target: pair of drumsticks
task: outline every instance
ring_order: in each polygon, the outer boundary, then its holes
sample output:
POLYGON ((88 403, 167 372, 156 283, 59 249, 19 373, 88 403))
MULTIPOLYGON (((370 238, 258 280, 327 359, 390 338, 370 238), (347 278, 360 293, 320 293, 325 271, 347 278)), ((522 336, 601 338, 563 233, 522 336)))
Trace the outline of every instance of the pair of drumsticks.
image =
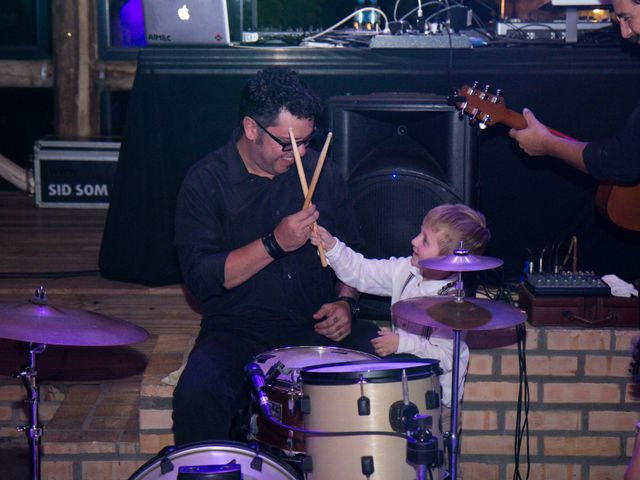
MULTIPOLYGON (((311 203, 311 200, 316 188, 319 178, 332 138, 332 132, 329 132, 326 139, 318 160, 310 185, 307 184, 306 176, 303 167, 297 144, 292 128, 288 129, 296 165, 304 197, 303 209, 308 208, 311 203)), ((323 246, 320 243, 317 248, 323 268, 328 266, 323 246)), ((317 229, 317 224, 315 221, 312 227, 314 233, 317 229)))

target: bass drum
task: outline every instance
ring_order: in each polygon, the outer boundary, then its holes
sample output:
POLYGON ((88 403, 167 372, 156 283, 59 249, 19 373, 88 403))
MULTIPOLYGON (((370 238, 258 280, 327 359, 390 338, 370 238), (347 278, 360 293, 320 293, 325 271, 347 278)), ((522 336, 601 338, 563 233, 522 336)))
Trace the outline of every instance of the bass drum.
MULTIPOLYGON (((166 447, 155 457, 141 467, 131 476, 128 480, 177 480, 179 467, 204 466, 212 465, 221 466, 233 463, 240 466, 242 480, 300 480, 292 468, 280 462, 268 454, 255 450, 244 444, 233 442, 204 442, 188 444, 178 447, 166 447)), ((226 478, 223 474, 219 474, 219 478, 226 478)))

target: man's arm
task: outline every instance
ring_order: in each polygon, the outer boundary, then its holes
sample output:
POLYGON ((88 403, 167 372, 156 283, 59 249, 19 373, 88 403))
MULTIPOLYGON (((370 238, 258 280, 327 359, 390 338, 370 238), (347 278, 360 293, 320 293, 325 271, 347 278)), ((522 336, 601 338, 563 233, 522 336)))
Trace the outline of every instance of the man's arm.
POLYGON ((583 172, 588 173, 583 157, 583 152, 587 143, 576 140, 566 137, 561 137, 554 134, 544 125, 537 120, 531 111, 524 109, 523 114, 527 122, 527 127, 521 130, 511 129, 509 135, 516 140, 521 148, 530 156, 553 156, 563 161, 567 164, 583 172))
MULTIPOLYGON (((268 251, 263 239, 258 239, 246 245, 230 252, 226 260, 224 270, 224 287, 230 289, 242 284, 274 260, 268 251)), ((319 215, 315 206, 311 205, 310 207, 283 218, 273 232, 273 238, 279 247, 286 253, 293 251, 303 246, 309 239, 311 232, 311 225, 317 221, 319 215)))

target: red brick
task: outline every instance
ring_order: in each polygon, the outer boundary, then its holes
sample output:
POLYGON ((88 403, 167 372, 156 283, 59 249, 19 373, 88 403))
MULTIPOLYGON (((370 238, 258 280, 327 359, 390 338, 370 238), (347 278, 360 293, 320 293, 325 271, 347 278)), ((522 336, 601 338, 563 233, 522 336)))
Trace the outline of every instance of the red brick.
POLYGON ((133 461, 83 461, 81 465, 83 479, 117 480, 128 478, 143 464, 141 462, 133 461))
POLYGON ((585 358, 585 375, 596 376, 619 377, 625 378, 630 377, 629 370, 630 361, 628 357, 618 356, 612 356, 587 355, 585 358))
POLYGON ((13 385, 4 385, 0 387, 0 401, 23 401, 26 397, 26 391, 23 386, 13 385))
MULTIPOLYGON (((547 431, 551 430, 572 431, 580 431, 582 427, 582 415, 580 411, 539 411, 529 410, 528 423, 531 431, 547 431)), ((505 425, 505 429, 509 431, 513 431, 516 423, 516 411, 510 411, 506 413, 505 425)))
POLYGON ((0 406, 0 421, 11 421, 13 417, 13 408, 12 408, 8 406, 0 406))
POLYGON ((172 410, 160 410, 144 409, 139 412, 140 427, 142 430, 153 429, 171 429, 172 425, 172 410))
MULTIPOLYGON (((507 402, 512 402, 517 401, 519 387, 519 383, 509 382, 467 382, 465 389, 465 401, 469 402, 476 401, 507 402)), ((531 400, 536 402, 537 398, 537 384, 530 382, 529 385, 531 400)))
POLYGON ((473 375, 492 375, 493 356, 486 354, 479 354, 473 351, 470 356, 469 363, 468 374, 473 375))
POLYGON ((70 387, 65 400, 66 403, 78 403, 86 405, 95 403, 100 395, 102 386, 98 385, 86 384, 88 385, 74 385, 70 387))
POLYGON ((589 403, 620 403, 620 388, 617 384, 595 383, 548 383, 543 385, 543 398, 545 403, 578 403, 582 404, 589 403))
POLYGON ((41 466, 42 480, 73 480, 73 462, 69 461, 49 461, 43 458, 41 466))
MULTIPOLYGON (((578 365, 576 356, 555 356, 527 355, 527 374, 532 375, 559 376, 576 376, 578 365)), ((514 355, 510 356, 502 356, 501 374, 506 375, 519 375, 519 364, 518 357, 514 355)))
POLYGON ((589 466, 589 471, 588 480, 615 480, 622 479, 626 468, 626 464, 624 465, 613 466, 609 466, 593 465, 589 466))
POLYGON ((476 479, 491 480, 499 478, 499 465, 484 463, 474 463, 460 462, 460 470, 463 479, 473 480, 476 479))
POLYGON ((547 348, 550 350, 568 350, 572 351, 579 350, 610 350, 611 346, 611 331, 601 330, 573 329, 559 329, 557 330, 549 330, 546 332, 547 340, 547 348))
POLYGON ((163 434, 146 434, 140 433, 140 452, 144 454, 155 454, 159 451, 166 446, 175 444, 173 434, 169 433, 163 434))
POLYGON ((589 431, 602 431, 631 432, 635 432, 635 426, 639 416, 638 412, 603 411, 594 411, 589 413, 588 426, 589 431))
POLYGON ((630 355, 640 338, 636 329, 628 330, 616 330, 614 336, 614 347, 616 351, 621 351, 626 352, 630 355))
MULTIPOLYGON (((473 435, 468 432, 463 437, 461 442, 462 448, 462 455, 466 454, 471 455, 485 454, 492 455, 512 455, 514 450, 514 434, 510 432, 503 435, 473 435)), ((537 454, 537 442, 534 436, 530 436, 530 451, 532 455, 537 454)))
POLYGON ((497 413, 494 411, 477 411, 462 410, 462 423, 465 431, 474 430, 488 431, 489 430, 497 430, 497 413))
POLYGON ((544 452, 545 455, 561 456, 576 456, 585 457, 589 456, 600 457, 612 457, 620 455, 620 440, 616 437, 591 437, 587 436, 569 437, 547 437, 543 438, 544 452))
MULTIPOLYGON (((543 464, 531 463, 529 480, 580 480, 582 477, 582 466, 578 464, 543 464)), ((516 466, 510 463, 507 467, 507 473, 506 478, 509 479, 513 478, 513 474, 516 466)), ((525 478, 526 468, 526 462, 523 466, 522 462, 520 465, 520 473, 523 479, 525 478)))

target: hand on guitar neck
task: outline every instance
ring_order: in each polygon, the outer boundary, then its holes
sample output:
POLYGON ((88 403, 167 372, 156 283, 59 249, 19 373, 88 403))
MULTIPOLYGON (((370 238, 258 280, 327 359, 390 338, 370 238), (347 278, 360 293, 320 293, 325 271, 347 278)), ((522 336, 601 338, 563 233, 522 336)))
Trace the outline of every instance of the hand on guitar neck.
MULTIPOLYGON (((464 85, 450 101, 462 112, 470 116, 472 123, 476 123, 481 129, 500 123, 510 127, 509 135, 516 140, 521 148, 530 156, 549 156, 556 157, 580 171, 588 173, 583 158, 583 152, 587 144, 547 127, 536 119, 533 113, 525 108, 521 114, 507 108, 504 100, 499 91, 495 94, 489 93, 487 87, 483 90, 476 88, 475 84, 471 87, 464 85)), ((603 184, 598 187, 596 198, 598 211, 621 227, 640 232, 640 184, 632 187, 603 184)))

